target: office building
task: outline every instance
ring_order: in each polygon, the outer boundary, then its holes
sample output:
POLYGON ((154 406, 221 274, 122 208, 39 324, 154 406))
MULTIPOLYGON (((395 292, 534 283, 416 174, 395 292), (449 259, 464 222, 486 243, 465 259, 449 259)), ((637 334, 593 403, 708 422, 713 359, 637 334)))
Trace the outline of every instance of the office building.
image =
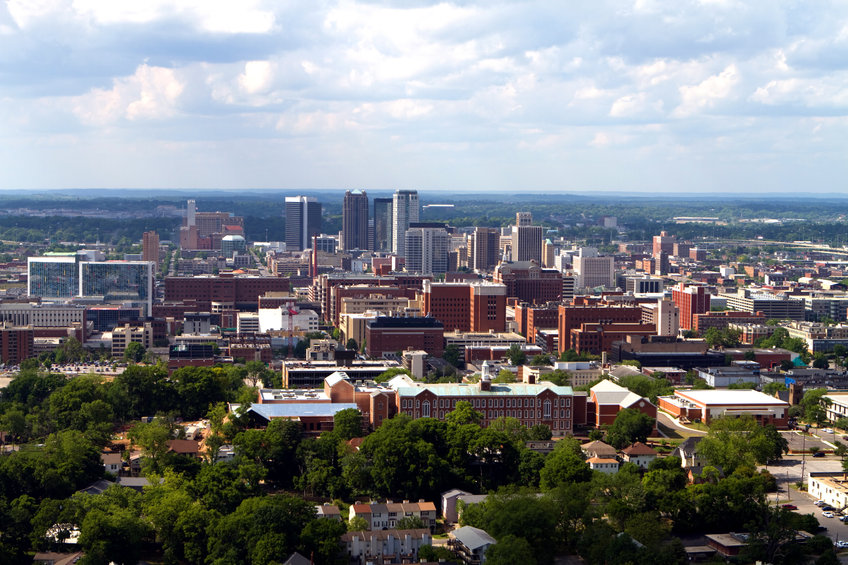
POLYGON ((659 299, 655 304, 642 304, 642 324, 653 324, 656 328, 656 334, 662 336, 677 336, 679 329, 679 311, 673 301, 664 299, 659 299))
POLYGON ((244 254, 246 250, 246 242, 243 236, 237 235, 227 235, 222 238, 221 243, 221 249, 223 256, 228 258, 232 257, 234 253, 239 254, 244 254))
POLYGON ((668 235, 664 230, 659 235, 653 236, 652 245, 652 255, 656 256, 661 252, 670 255, 674 254, 674 246, 676 242, 676 237, 672 235, 668 235))
POLYGON ((345 191, 343 206, 342 229, 342 236, 341 247, 346 251, 357 249, 368 249, 369 206, 367 192, 359 190, 345 191))
POLYGON ((702 286, 689 286, 681 282, 672 290, 672 298, 679 311, 679 318, 680 328, 684 330, 690 330, 694 329, 694 316, 697 314, 702 314, 710 311, 710 295, 706 292, 706 288, 702 286))
POLYGON ((404 245, 405 249, 406 271, 411 273, 430 274, 442 274, 448 272, 448 255, 450 244, 450 236, 442 223, 412 223, 406 232, 404 245))
POLYGON ((439 320, 448 331, 479 332, 504 332, 506 323, 506 285, 483 282, 463 283, 433 283, 425 280, 421 293, 421 314, 439 320))
POLYGON ((415 223, 419 222, 420 210, 418 192, 413 190, 399 190, 394 193, 392 205, 392 251, 396 256, 405 257, 405 234, 411 223, 415 223))
POLYGON ((142 260, 152 262, 158 267, 159 263, 159 248, 160 240, 157 232, 153 231, 143 232, 142 245, 142 260))
POLYGON ((393 198, 375 198, 374 203, 373 226, 373 246, 375 251, 384 252, 391 252, 393 243, 392 233, 393 223, 393 198))
POLYGON ((805 303, 803 299, 790 298, 785 295, 777 295, 762 291, 747 289, 739 289, 736 294, 721 294, 720 298, 726 298, 728 308, 752 314, 760 312, 768 319, 783 319, 805 321, 805 303))
POLYGON ((560 305, 558 322, 559 336, 559 353, 575 348, 572 342, 572 330, 581 329, 583 324, 640 324, 642 317, 642 311, 641 306, 612 306, 596 304, 587 304, 581 303, 572 305, 560 305))
POLYGON ((2 324, 0 327, 0 362, 9 365, 19 365, 22 361, 35 355, 34 338, 35 333, 33 327, 13 327, 2 324))
POLYGON ((579 250, 578 255, 573 258, 573 264, 574 272, 577 278, 577 285, 579 288, 590 289, 601 287, 609 289, 615 288, 615 279, 614 256, 600 256, 595 248, 584 247, 579 250))
POLYGON ((489 272, 498 264, 500 257, 500 231, 496 228, 477 227, 471 236, 470 263, 470 268, 475 271, 480 272, 489 272))
POLYGON ((536 260, 541 266, 542 262, 543 230, 542 226, 532 226, 532 215, 528 212, 518 212, 516 215, 516 225, 513 226, 511 232, 511 260, 514 262, 536 260))
POLYGON ((663 279, 647 276, 630 276, 625 278, 625 291, 629 293, 638 294, 655 294, 663 292, 663 279))
POLYGON ((153 275, 154 263, 142 261, 108 261, 104 262, 80 262, 80 285, 79 296, 85 298, 101 297, 106 302, 116 302, 137 303, 145 308, 144 315, 148 315, 152 312, 153 289, 153 275))
POLYGON ((285 197, 285 215, 286 219, 285 234, 286 250, 291 251, 302 251, 311 247, 312 237, 321 233, 321 221, 322 207, 316 198, 304 196, 285 197))
POLYGON ((552 301, 560 301, 563 288, 562 274, 557 269, 544 269, 535 261, 524 261, 520 262, 501 263, 495 268, 493 282, 507 285, 507 297, 515 297, 521 302, 540 304, 552 301))
POLYGON ((29 296, 35 296, 45 298, 70 298, 76 296, 79 290, 79 256, 74 253, 47 253, 40 257, 28 257, 28 269, 27 292, 29 296))
POLYGON ((393 353, 410 348, 427 351, 432 356, 441 357, 444 351, 444 327, 441 321, 431 317, 404 318, 378 317, 366 322, 365 340, 366 346, 366 354, 370 357, 381 357, 386 353, 393 353))

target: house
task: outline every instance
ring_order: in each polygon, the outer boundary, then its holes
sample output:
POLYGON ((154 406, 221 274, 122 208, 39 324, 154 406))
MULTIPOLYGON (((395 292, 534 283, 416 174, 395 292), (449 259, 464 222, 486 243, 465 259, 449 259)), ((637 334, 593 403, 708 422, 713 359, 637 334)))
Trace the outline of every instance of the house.
POLYGON ((618 472, 619 468, 619 463, 617 459, 613 458, 590 457, 586 461, 592 470, 594 470, 609 474, 614 474, 618 472))
POLYGON ((82 559, 85 553, 81 552, 64 553, 54 552, 39 552, 35 554, 33 563, 41 565, 73 565, 82 559))
POLYGON ((413 563, 418 562, 418 550, 423 545, 432 545, 432 539, 430 530, 426 528, 421 529, 401 530, 392 529, 368 531, 359 531, 347 532, 341 536, 340 541, 347 553, 351 562, 365 563, 372 562, 383 564, 390 563, 413 563))
POLYGON ((610 445, 598 440, 581 445, 581 449, 586 457, 589 458, 594 457, 608 459, 615 459, 617 453, 615 449, 610 445))
POLYGON ((175 439, 167 441, 168 451, 178 454, 200 459, 201 457, 199 441, 175 439))
POLYGON ((299 553, 295 551, 282 565, 312 565, 312 561, 299 553))
POLYGON ((598 427, 612 424, 620 411, 624 409, 634 409, 646 414, 652 418, 656 419, 657 413, 657 407, 648 400, 609 380, 603 380, 591 388, 588 403, 589 410, 594 407, 594 419, 590 413, 587 417, 588 422, 598 427))
POLYGON ((458 522, 457 500, 461 497, 459 496, 471 494, 467 492, 459 489, 453 489, 442 493, 441 498, 442 515, 447 523, 454 523, 458 522))
POLYGON ((632 463, 643 469, 647 469, 651 462, 655 460, 658 456, 658 452, 649 446, 641 442, 637 442, 632 445, 622 450, 622 457, 624 461, 632 463))
POLYGON ((325 504, 315 506, 318 518, 327 518, 332 519, 337 521, 341 521, 340 511, 337 505, 325 504))
POLYGON ((694 467, 701 467, 707 462, 697 453, 697 446, 703 436, 691 436, 679 444, 672 452, 670 456, 675 456, 681 458, 681 466, 686 469, 694 467))
POLYGON ((101 460, 103 464, 105 472, 117 476, 120 472, 122 468, 122 457, 120 453, 113 453, 101 453, 101 460))
POLYGON ((479 504, 484 502, 488 498, 487 494, 478 495, 470 494, 462 494, 457 497, 456 505, 457 523, 461 520, 464 509, 468 506, 479 504))
POLYGON ((743 533, 737 533, 731 532, 726 534, 711 534, 705 535, 708 546, 714 549, 725 558, 736 556, 748 545, 749 534, 743 533))
POLYGON ((485 555, 488 548, 497 542, 484 530, 468 526, 464 526, 449 533, 448 547, 467 565, 476 565, 485 563, 485 555))
POLYGON ((419 518, 426 528, 432 529, 435 525, 436 519, 436 509, 434 503, 420 500, 414 504, 408 501, 397 503, 390 501, 383 503, 377 503, 351 504, 349 514, 349 521, 355 517, 362 517, 369 525, 369 530, 392 529, 396 527, 399 520, 405 517, 414 517, 419 518))

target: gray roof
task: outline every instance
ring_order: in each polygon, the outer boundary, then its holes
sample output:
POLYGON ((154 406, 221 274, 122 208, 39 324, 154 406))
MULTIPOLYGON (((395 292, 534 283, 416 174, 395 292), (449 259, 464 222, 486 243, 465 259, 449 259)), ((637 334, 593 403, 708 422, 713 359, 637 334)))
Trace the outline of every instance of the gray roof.
POLYGON ((311 565, 311 561, 299 553, 295 551, 282 565, 311 565))
POLYGON ((473 551, 482 547, 496 543, 496 540, 483 530, 469 526, 464 526, 453 531, 452 535, 466 547, 473 551))
POLYGON ((247 412, 252 412, 267 420, 275 418, 318 417, 323 416, 334 416, 337 412, 347 409, 359 409, 355 403, 283 403, 281 404, 252 404, 247 412))
POLYGON ((465 384, 443 383, 412 386, 397 386, 399 396, 415 396, 427 390, 431 391, 438 396, 446 397, 451 396, 461 397, 466 396, 479 396, 483 397, 496 396, 510 396, 514 395, 529 396, 537 395, 546 390, 551 390, 559 395, 572 395, 573 389, 568 386, 561 386, 545 381, 536 384, 518 383, 492 383, 489 391, 482 390, 478 384, 465 384))

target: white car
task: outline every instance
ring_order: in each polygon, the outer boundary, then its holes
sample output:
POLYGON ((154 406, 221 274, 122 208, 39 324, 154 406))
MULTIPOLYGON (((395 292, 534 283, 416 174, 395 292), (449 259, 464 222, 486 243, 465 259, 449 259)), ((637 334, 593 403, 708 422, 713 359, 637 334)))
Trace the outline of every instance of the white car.
POLYGON ((821 430, 822 432, 830 434, 834 433, 834 430, 830 428, 825 428, 821 430))
POLYGON ((825 511, 822 515, 826 518, 833 518, 834 516, 834 514, 833 513, 829 511, 825 511))
POLYGON ((848 548, 848 541, 846 541, 840 540, 835 543, 836 547, 841 549, 846 548, 848 548))

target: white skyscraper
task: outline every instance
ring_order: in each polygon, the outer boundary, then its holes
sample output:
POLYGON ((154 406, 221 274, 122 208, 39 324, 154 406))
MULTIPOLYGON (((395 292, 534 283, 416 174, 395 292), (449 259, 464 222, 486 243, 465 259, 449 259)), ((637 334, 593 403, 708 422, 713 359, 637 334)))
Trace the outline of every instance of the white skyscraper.
POLYGON ((419 220, 419 200, 417 191, 411 190, 397 190, 393 196, 392 225, 392 252, 398 256, 405 256, 405 235, 410 223, 417 223, 419 220))

